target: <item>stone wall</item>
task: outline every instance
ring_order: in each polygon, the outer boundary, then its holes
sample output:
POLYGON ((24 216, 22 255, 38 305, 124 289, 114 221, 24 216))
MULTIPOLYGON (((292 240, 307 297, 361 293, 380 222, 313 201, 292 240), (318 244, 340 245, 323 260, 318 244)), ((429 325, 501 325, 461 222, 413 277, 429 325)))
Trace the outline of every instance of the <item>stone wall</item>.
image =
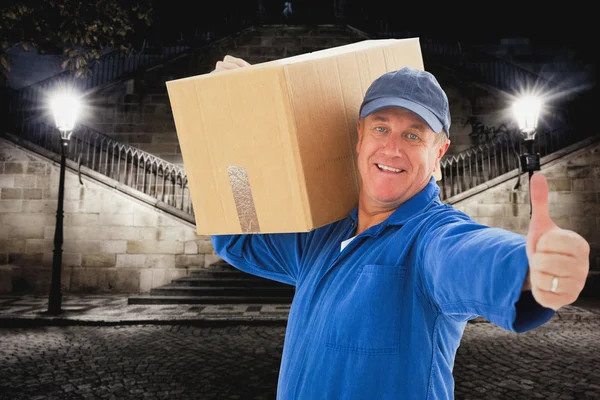
POLYGON ((451 118, 450 136, 451 144, 446 154, 454 155, 482 143, 476 136, 470 135, 473 131, 471 120, 481 123, 488 127, 497 127, 504 123, 508 125, 512 123, 510 116, 505 112, 506 106, 499 95, 491 87, 473 82, 466 81, 458 74, 449 68, 435 64, 431 65, 426 65, 426 69, 433 73, 448 96, 451 118))
MULTIPOLYGON (((94 110, 85 124, 123 143, 127 143, 182 167, 182 158, 165 84, 169 80, 206 73, 213 70, 216 63, 228 54, 242 58, 251 63, 255 64, 361 41, 367 38, 355 30, 337 26, 323 26, 314 28, 286 26, 251 27, 238 35, 225 38, 217 42, 207 50, 156 69, 139 78, 114 86, 96 94, 92 100, 94 110)), ((436 76, 448 94, 452 116, 451 138, 452 142, 447 154, 455 154, 477 144, 470 135, 471 127, 467 122, 470 116, 475 116, 487 125, 494 126, 506 120, 506 114, 498 114, 499 104, 489 88, 466 83, 449 68, 435 65, 426 65, 436 76)))
MULTIPOLYGON (((68 170, 66 176, 63 260, 63 291, 68 292, 115 292, 138 293, 163 284, 220 260, 215 254, 208 237, 196 235, 193 226, 141 201, 84 176, 82 185, 74 172, 68 170)), ((0 291, 47 291, 50 280, 57 199, 58 165, 0 138, 0 291)), ((550 191, 550 214, 559 227, 576 230, 591 244, 590 269, 600 275, 600 137, 593 137, 587 146, 572 152, 566 149, 543 159, 542 172, 548 179, 550 191)), ((488 189, 476 194, 455 196, 447 201, 485 225, 503 228, 526 235, 529 222, 528 180, 526 175, 521 175, 521 188, 515 191, 516 176, 507 179, 505 175, 487 183, 488 189)))
POLYGON ((97 93, 89 99, 91 112, 85 123, 92 128, 104 133, 122 143, 127 143, 177 165, 183 167, 181 153, 165 84, 169 80, 206 73, 213 70, 216 63, 228 54, 243 58, 252 64, 263 62, 350 43, 361 40, 356 34, 342 27, 328 26, 314 28, 277 26, 264 28, 250 28, 235 36, 231 36, 218 41, 207 50, 188 57, 182 58, 149 72, 144 76, 111 87, 97 93))
MULTIPOLYGON (((216 62, 228 54, 243 58, 253 64, 338 46, 366 39, 360 31, 342 26, 328 25, 312 27, 278 25, 274 26, 256 26, 217 41, 208 48, 153 69, 144 75, 99 91, 89 98, 91 112, 84 123, 122 143, 126 143, 183 167, 182 158, 165 85, 167 80, 209 72, 214 68, 216 62)), ((449 96, 452 118, 451 138, 452 142, 447 154, 456 154, 480 143, 478 139, 471 136, 472 129, 469 121, 471 117, 488 127, 498 127, 511 122, 512 118, 507 112, 506 96, 490 87, 466 81, 448 66, 426 63, 426 68, 435 73, 449 96)), ((98 69, 106 68, 99 64, 98 69)))
POLYGON ((28 86, 63 72, 61 65, 62 61, 66 58, 63 54, 40 54, 36 48, 30 48, 28 52, 17 46, 10 50, 10 74, 7 75, 7 82, 10 87, 14 89, 20 89, 28 86))
MULTIPOLYGON (((547 178, 549 186, 549 208, 550 216, 559 227, 576 231, 588 241, 591 247, 590 262, 590 270, 600 274, 600 135, 587 141, 591 143, 583 148, 568 154, 566 149, 542 159, 541 173, 547 178), (566 155, 554 159, 561 154, 566 155)), ((459 195, 448 199, 447 203, 466 213, 482 224, 502 228, 526 235, 529 224, 530 213, 528 176, 525 174, 521 176, 521 188, 513 191, 517 178, 508 179, 501 177, 489 183, 496 185, 477 194, 467 197, 459 195)))
MULTIPOLYGON (((141 201, 82 175, 83 185, 75 172, 67 170, 65 178, 63 268, 63 289, 69 292, 110 292, 139 293, 164 284, 175 278, 187 275, 193 270, 202 268, 217 260, 208 237, 196 235, 194 226, 141 201)), ((53 254, 59 175, 58 165, 0 138, 0 265, 5 265, 0 271, 0 288, 5 291, 15 290, 47 292, 50 283, 53 254)))

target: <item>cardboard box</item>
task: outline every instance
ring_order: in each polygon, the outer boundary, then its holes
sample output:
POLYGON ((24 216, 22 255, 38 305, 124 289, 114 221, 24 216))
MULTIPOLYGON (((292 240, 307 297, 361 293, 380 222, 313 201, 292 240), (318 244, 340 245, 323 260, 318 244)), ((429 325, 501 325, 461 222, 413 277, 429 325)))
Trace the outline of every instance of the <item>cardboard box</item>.
POLYGON ((366 90, 375 79, 386 72, 406 66, 424 69, 419 38, 369 40, 218 73, 210 73, 166 82, 188 181, 199 235, 253 233, 305 232, 345 218, 358 203, 360 179, 356 164, 357 121, 359 108, 366 90))

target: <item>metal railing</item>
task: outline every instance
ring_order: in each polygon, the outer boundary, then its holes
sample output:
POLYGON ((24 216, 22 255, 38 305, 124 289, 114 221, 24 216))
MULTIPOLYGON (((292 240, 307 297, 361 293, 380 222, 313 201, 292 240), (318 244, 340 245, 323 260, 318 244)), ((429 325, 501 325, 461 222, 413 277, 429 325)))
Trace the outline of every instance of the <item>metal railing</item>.
MULTIPOLYGON (((228 18, 229 24, 220 24, 217 28, 205 33, 196 33, 201 39, 194 39, 194 46, 180 45, 167 46, 156 52, 129 56, 117 51, 103 56, 101 60, 102 67, 93 69, 89 76, 77 79, 69 70, 57 75, 10 93, 8 97, 2 99, 6 105, 1 112, 6 113, 3 122, 22 138, 40 146, 49 151, 60 154, 60 137, 50 120, 47 110, 49 95, 59 88, 73 89, 82 94, 90 90, 117 82, 141 72, 146 71, 185 56, 196 58, 200 52, 212 43, 252 24, 253 18, 228 18)), ((120 183, 156 199, 192 217, 187 220, 193 220, 194 214, 186 174, 182 168, 132 146, 118 142, 106 135, 80 123, 71 137, 67 158, 120 183)))
MULTIPOLYGON (((103 134, 85 126, 79 126, 72 136, 66 157, 79 164, 150 196, 193 217, 194 213, 186 174, 184 169, 134 147, 118 142, 103 134)), ((437 183, 440 187, 440 197, 443 201, 512 171, 520 169, 519 155, 524 151, 522 135, 517 130, 508 130, 497 134, 487 142, 457 154, 443 157, 441 163, 442 180, 437 183)), ((60 137, 50 122, 39 120, 23 122, 20 132, 21 137, 51 152, 60 153, 60 137)), ((537 133, 533 149, 542 157, 564 148, 583 138, 565 129, 537 133)))
MULTIPOLYGON (((444 156, 440 162, 442 178, 438 183, 440 187, 440 200, 446 200, 509 172, 516 170, 521 174, 520 156, 525 150, 522 135, 516 130, 508 130, 497 134, 487 142, 473 147, 454 155, 444 156)), ((564 128, 537 133, 535 138, 533 150, 543 157, 566 147, 584 138, 583 136, 564 128)), ((520 185, 520 179, 516 186, 520 185)))
MULTIPOLYGON (((102 133, 85 126, 78 126, 72 134, 66 156, 70 160, 156 199, 189 215, 194 215, 186 173, 182 168, 134 147, 116 141, 102 133)), ((22 122, 19 131, 19 136, 24 139, 54 153, 60 154, 60 136, 52 124, 42 117, 22 122)))
MULTIPOLYGON (((180 167, 126 144, 120 143, 102 133, 80 125, 72 137, 67 156, 70 160, 155 198, 193 217, 193 209, 185 171, 180 167)), ((445 157, 441 162, 442 178, 440 182, 442 200, 447 199, 519 167, 519 155, 521 151, 521 136, 512 132, 505 132, 494 137, 490 141, 457 154, 445 157)), ((20 100, 12 104, 11 117, 17 124, 17 131, 24 138, 50 151, 60 154, 60 140, 53 126, 46 117, 42 116, 41 107, 47 92, 61 81, 56 78, 33 85, 19 94, 20 100)), ((538 77, 505 61, 491 58, 478 67, 490 81, 501 87, 511 87, 524 80, 539 79, 538 77)), ((577 138, 565 130, 560 129, 537 134, 535 149, 543 156, 560 149, 574 142, 577 138)), ((457 45, 424 40, 422 44, 425 52, 437 57, 449 57, 464 65, 471 63, 464 55, 464 48, 457 45)), ((102 84, 108 82, 118 74, 99 76, 82 85, 102 84)), ((191 57, 197 57, 197 49, 183 51, 191 57)), ((249 20, 245 20, 243 24, 250 24, 249 20)), ((118 71, 126 71, 125 66, 118 71)))

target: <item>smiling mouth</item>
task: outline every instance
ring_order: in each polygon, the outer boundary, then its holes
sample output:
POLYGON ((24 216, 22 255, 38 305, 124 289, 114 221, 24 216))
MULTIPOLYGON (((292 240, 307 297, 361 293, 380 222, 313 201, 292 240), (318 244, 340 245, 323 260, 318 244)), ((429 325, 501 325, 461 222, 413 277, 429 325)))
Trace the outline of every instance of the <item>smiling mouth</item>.
POLYGON ((383 164, 374 164, 382 171, 396 173, 406 172, 404 170, 390 167, 383 164))

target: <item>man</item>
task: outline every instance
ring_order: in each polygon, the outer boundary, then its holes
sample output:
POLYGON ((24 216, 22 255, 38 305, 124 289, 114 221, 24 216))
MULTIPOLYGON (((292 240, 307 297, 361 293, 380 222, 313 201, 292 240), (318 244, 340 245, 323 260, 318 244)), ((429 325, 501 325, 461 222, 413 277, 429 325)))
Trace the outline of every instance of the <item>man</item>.
MULTIPOLYGON (((357 160, 361 181, 358 207, 346 218, 307 233, 235 235, 211 236, 215 251, 225 260, 243 271, 297 286, 289 315, 277 393, 279 399, 452 399, 454 390, 452 373, 455 355, 468 320, 481 316, 507 330, 520 333, 533 329, 548 321, 557 309, 576 300, 584 285, 589 267, 589 245, 580 235, 557 227, 549 217, 547 204, 548 190, 545 178, 537 173, 531 179, 532 216, 527 236, 478 224, 468 216, 439 201, 439 189, 432 175, 449 145, 450 116, 447 97, 435 78, 427 72, 404 68, 383 75, 370 86, 361 105, 358 123, 357 160)), ((215 72, 249 65, 244 60, 229 56, 217 63, 215 72)))

